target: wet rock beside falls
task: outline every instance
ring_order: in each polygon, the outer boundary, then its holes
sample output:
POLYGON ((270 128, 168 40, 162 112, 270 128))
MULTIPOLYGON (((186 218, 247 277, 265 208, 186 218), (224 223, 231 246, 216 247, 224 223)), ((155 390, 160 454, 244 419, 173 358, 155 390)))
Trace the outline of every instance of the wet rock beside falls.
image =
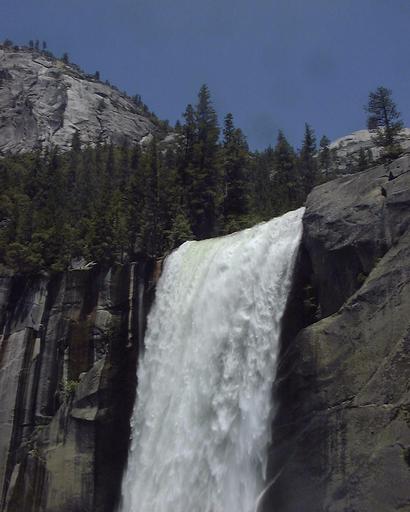
POLYGON ((137 323, 143 321, 152 298, 152 262, 142 262, 129 265, 72 271, 50 278, 4 278, 0 283, 2 302, 0 310, 3 333, 0 344, 0 480, 2 491, 2 511, 46 511, 73 512, 82 510, 111 511, 117 501, 128 448, 129 422, 136 386, 136 363, 140 341, 138 337, 145 328, 137 323), (142 281, 145 292, 139 296, 135 291, 142 281))
POLYGON ((410 445, 410 249, 410 158, 406 154, 388 167, 380 166, 360 174, 347 176, 316 188, 308 198, 304 226, 303 256, 298 266, 311 265, 312 271, 303 284, 316 290, 317 318, 295 336, 284 333, 282 352, 275 392, 280 404, 273 428, 273 440, 270 455, 270 481, 274 481, 265 496, 264 511, 298 512, 338 511, 383 512, 410 510, 408 453, 410 445), (395 180, 387 180, 390 170, 395 175, 395 180))

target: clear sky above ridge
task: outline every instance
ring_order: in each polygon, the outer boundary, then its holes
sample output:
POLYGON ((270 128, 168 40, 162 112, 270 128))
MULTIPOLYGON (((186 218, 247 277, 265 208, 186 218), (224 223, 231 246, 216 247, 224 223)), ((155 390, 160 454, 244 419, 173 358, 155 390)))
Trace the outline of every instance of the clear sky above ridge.
POLYGON ((391 88, 406 125, 410 126, 410 0, 73 0, 0 0, 0 39, 9 38, 19 44, 28 43, 29 39, 45 40, 56 56, 68 51, 70 58, 88 72, 100 71, 102 77, 131 94, 139 93, 150 108, 161 118, 175 122, 190 102, 195 103, 200 84, 207 82, 220 118, 230 110, 234 115, 236 124, 243 129, 252 148, 262 148, 274 143, 280 127, 295 146, 300 145, 305 122, 310 122, 319 137, 325 133, 332 139, 365 127, 365 114, 363 110, 369 91, 381 84, 391 88))

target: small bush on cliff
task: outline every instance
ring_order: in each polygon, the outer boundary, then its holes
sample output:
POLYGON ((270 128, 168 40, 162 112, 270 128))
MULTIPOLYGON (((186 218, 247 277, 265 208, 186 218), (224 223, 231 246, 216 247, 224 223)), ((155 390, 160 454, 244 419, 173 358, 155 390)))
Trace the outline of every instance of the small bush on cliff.
POLYGON ((374 142, 382 149, 382 159, 389 160, 395 158, 401 153, 401 149, 399 139, 400 134, 403 128, 403 122, 395 104, 392 98, 392 91, 384 87, 379 87, 369 94, 369 100, 365 110, 368 114, 367 124, 369 129, 374 133, 373 138, 374 142))
POLYGON ((75 380, 68 380, 63 382, 62 382, 60 386, 59 397, 61 402, 66 402, 70 400, 74 395, 76 391, 79 381, 75 380))
POLYGON ((107 328, 105 337, 108 347, 111 347, 121 341, 122 335, 122 327, 120 318, 116 317, 112 317, 112 318, 107 328))

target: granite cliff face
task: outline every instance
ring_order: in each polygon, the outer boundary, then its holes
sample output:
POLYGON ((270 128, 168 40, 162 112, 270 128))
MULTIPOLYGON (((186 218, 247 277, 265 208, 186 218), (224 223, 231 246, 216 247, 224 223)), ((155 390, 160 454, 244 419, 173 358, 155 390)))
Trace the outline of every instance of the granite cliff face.
POLYGON ((266 497, 265 510, 280 510, 284 512, 350 511, 371 512, 388 512, 410 510, 410 316, 410 157, 403 156, 388 167, 380 166, 360 174, 344 177, 316 188, 308 198, 304 224, 304 235, 294 293, 288 309, 276 393, 280 406, 275 420, 270 469, 272 484, 266 497), (387 176, 391 170, 395 178, 389 182, 387 176), (305 323, 310 325, 296 332, 305 323))
POLYGON ((137 143, 157 130, 151 119, 127 96, 116 89, 80 72, 75 66, 65 64, 61 61, 37 51, 0 47, 0 155, 8 153, 17 154, 32 150, 39 147, 59 146, 62 150, 70 148, 73 135, 78 130, 83 143, 111 142, 119 145, 126 139, 130 143, 137 143))
POLYGON ((34 279, 6 278, 1 279, 0 397, 0 466, 1 510, 33 512, 46 510, 51 512, 112 511, 117 500, 128 447, 130 416, 136 390, 136 361, 145 325, 146 312, 152 299, 154 262, 147 261, 107 269, 97 268, 67 272, 51 279, 45 276, 34 279))

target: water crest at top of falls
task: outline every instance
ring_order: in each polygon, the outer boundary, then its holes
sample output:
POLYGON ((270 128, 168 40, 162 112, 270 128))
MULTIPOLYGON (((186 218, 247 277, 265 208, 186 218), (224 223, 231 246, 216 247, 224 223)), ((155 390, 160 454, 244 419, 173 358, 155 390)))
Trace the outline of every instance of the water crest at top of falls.
POLYGON ((275 372, 281 321, 289 291, 294 263, 301 236, 303 208, 229 236, 184 244, 167 258, 157 289, 155 302, 149 317, 145 341, 146 349, 138 368, 138 394, 132 420, 132 440, 127 469, 123 481, 122 512, 254 512, 258 496, 263 488, 272 413, 271 390, 275 372))

